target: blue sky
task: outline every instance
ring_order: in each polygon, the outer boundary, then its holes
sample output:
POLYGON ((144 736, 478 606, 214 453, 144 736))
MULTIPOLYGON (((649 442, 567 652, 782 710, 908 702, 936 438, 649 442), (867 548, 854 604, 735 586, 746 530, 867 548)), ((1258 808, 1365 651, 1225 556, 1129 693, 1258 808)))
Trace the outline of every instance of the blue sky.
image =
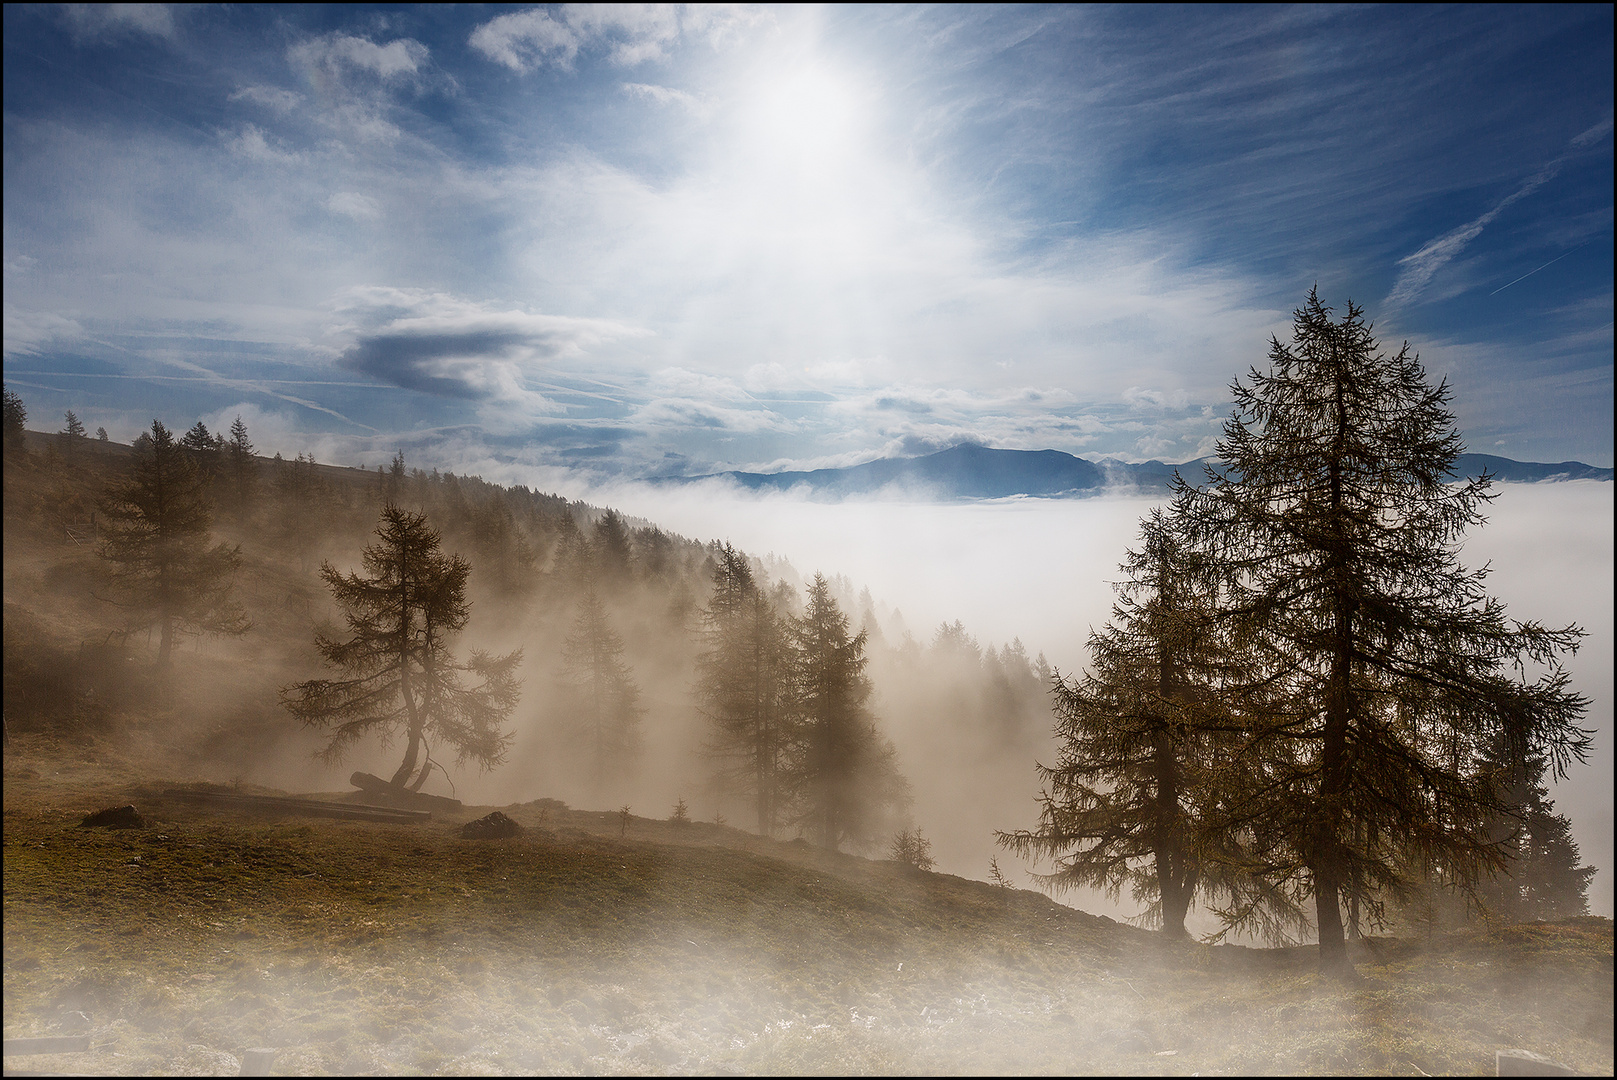
POLYGON ((1228 382, 1256 362, 1316 281, 1327 303, 1361 302, 1393 351, 1405 338, 1452 387, 1469 448, 1527 460, 1613 462, 1613 18, 1611 6, 1307 8, 905 7, 5 7, 5 382, 29 404, 32 426, 55 430, 65 408, 127 440, 150 422, 226 424, 240 412, 261 449, 373 465, 403 446, 412 462, 557 487, 578 479, 845 464, 961 442, 1177 462, 1208 452, 1228 411, 1228 382))

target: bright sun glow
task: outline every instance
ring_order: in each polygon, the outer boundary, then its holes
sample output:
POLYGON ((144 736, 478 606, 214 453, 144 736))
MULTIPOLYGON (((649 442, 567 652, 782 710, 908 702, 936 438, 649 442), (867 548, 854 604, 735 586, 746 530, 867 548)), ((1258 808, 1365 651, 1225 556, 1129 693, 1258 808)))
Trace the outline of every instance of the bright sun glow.
POLYGON ((850 79, 820 67, 806 66, 767 77, 746 109, 746 138, 777 165, 818 174, 833 172, 845 164, 858 148, 869 107, 850 79))

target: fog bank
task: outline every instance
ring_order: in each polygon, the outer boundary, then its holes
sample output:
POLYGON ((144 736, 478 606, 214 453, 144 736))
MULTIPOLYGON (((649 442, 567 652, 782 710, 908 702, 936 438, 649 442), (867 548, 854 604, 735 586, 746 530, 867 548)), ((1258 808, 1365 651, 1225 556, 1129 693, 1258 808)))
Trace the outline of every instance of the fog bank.
MULTIPOLYGON (((1161 499, 1137 496, 1060 500, 1026 498, 955 504, 895 501, 824 503, 778 494, 758 496, 715 484, 698 488, 625 487, 593 492, 587 497, 693 538, 726 540, 754 554, 783 557, 802 573, 839 573, 870 589, 879 609, 897 608, 911 634, 925 643, 940 622, 958 619, 982 642, 1003 643, 1019 636, 1031 656, 1040 652, 1065 673, 1083 668, 1087 634, 1107 621, 1119 562, 1136 535, 1139 519, 1161 499)), ((1613 688, 1613 484, 1580 482, 1500 485, 1486 525, 1468 536, 1463 558, 1467 566, 1491 562, 1490 590, 1507 603, 1511 616, 1559 625, 1575 621, 1588 632, 1583 647, 1570 664, 1574 686, 1593 701, 1586 725, 1598 731, 1592 761, 1554 788, 1557 808, 1570 817, 1585 861, 1600 868, 1588 894, 1593 914, 1613 914, 1613 758, 1611 745, 1613 688)))

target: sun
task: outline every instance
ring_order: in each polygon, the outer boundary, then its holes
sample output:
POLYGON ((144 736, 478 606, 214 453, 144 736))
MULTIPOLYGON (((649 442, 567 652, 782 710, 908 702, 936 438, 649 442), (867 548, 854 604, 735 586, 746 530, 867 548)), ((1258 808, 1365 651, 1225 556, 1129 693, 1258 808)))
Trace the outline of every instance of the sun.
POLYGON ((757 153, 771 163, 796 171, 823 174, 841 171, 862 148, 871 107, 868 95, 861 95, 856 82, 845 75, 817 65, 805 65, 785 72, 768 74, 760 81, 745 108, 744 130, 747 141, 757 153))

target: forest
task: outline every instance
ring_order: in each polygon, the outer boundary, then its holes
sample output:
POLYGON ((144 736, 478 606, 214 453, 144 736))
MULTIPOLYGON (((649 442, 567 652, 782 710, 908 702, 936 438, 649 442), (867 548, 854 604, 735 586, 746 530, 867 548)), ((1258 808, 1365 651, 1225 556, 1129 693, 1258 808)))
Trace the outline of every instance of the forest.
POLYGON ((488 802, 541 796, 599 809, 655 806, 822 846, 1005 880, 1000 856, 969 866, 992 831, 1006 861, 1052 859, 1043 887, 1130 895, 1143 923, 1182 936, 1193 905, 1217 919, 1216 934, 1283 944, 1318 936, 1323 967, 1346 970, 1344 942, 1372 930, 1583 915, 1590 876, 1545 786, 1583 760, 1590 740, 1561 658, 1576 651, 1580 630, 1514 622, 1452 551, 1490 497, 1488 479, 1452 481, 1460 445, 1440 386, 1406 352, 1384 357, 1355 307, 1337 321, 1313 294, 1296 315, 1293 344, 1272 343, 1269 372, 1235 384, 1237 406, 1215 469, 1148 516, 1124 565, 1112 622, 1092 634, 1087 670, 1063 675, 1017 642, 985 648, 958 622, 940 625, 925 644, 884 631, 871 593, 822 572, 805 581, 794 568, 550 494, 409 466, 402 453, 373 472, 256 454, 244 423, 214 434, 200 421, 179 436, 158 421, 130 447, 89 435, 72 411, 58 434, 26 433, 26 403, 6 391, 6 731, 115 729, 134 715, 163 713, 176 750, 224 775, 293 784, 301 760, 381 762, 400 790, 469 788, 488 802), (196 659, 231 673, 202 696, 175 693, 196 659), (1024 822, 1036 770, 1040 819, 1024 822))

